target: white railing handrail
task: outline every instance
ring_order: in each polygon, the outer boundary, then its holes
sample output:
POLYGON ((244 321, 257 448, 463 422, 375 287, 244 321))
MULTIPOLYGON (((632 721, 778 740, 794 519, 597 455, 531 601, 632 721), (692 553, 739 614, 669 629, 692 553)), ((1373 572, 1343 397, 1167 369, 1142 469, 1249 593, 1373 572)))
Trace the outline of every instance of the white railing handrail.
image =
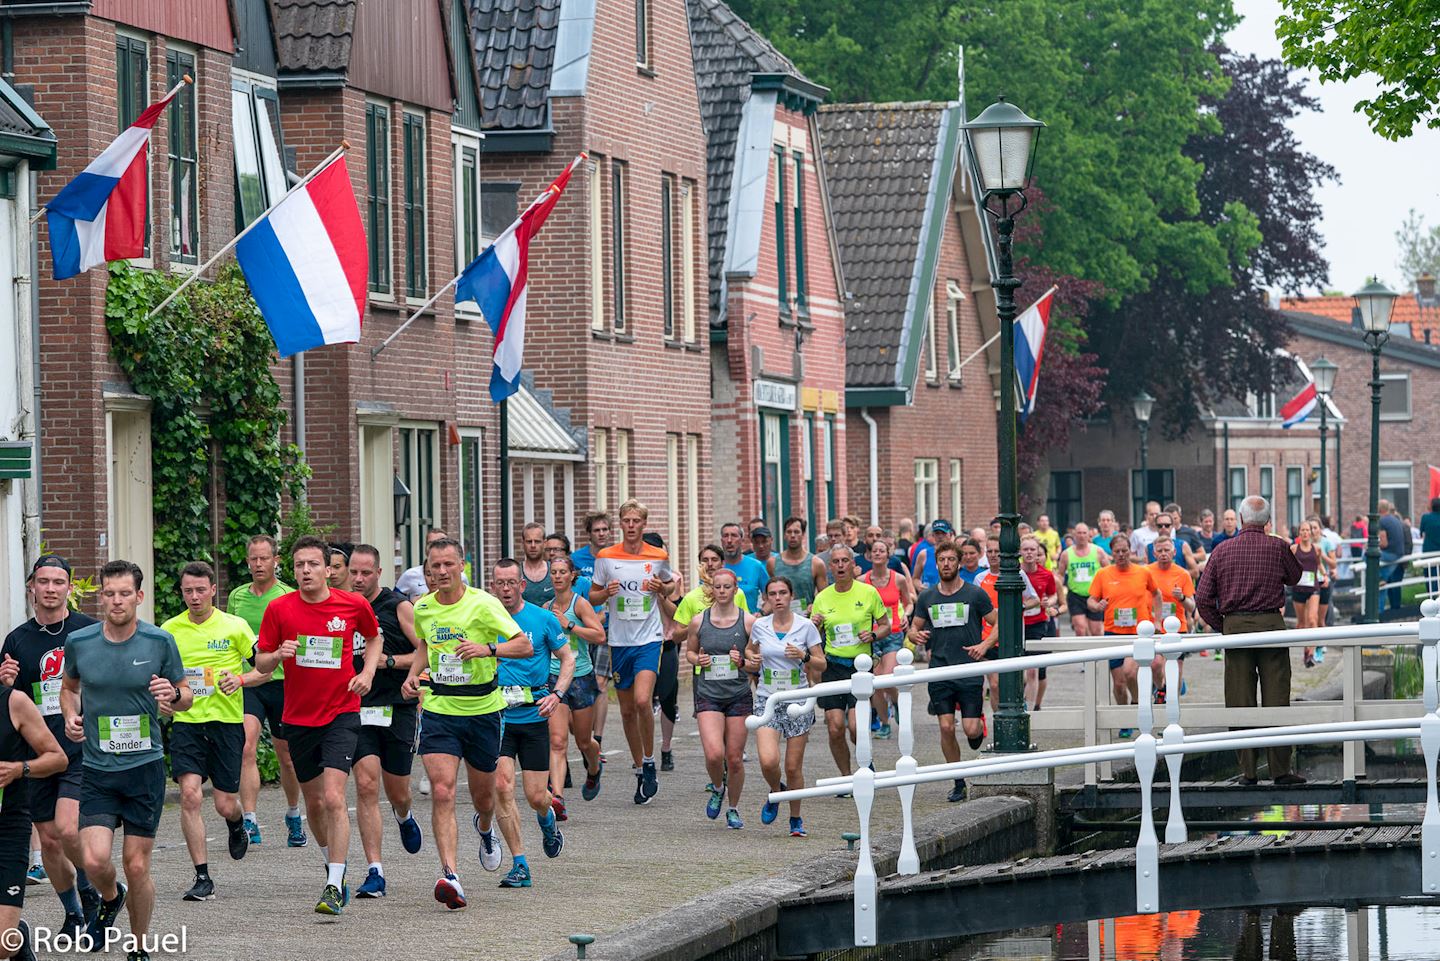
POLYGON ((1165 618, 1165 634, 1156 636, 1153 622, 1142 621, 1128 644, 1111 644, 983 662, 916 670, 911 652, 901 649, 894 674, 876 677, 869 656, 857 657, 852 678, 769 695, 761 714, 746 719, 752 730, 769 720, 783 703, 794 717, 813 709, 818 696, 849 694, 856 699, 856 771, 848 776, 820 779, 811 787, 769 793, 771 803, 852 793, 860 819, 860 851, 854 879, 855 945, 876 945, 878 884, 870 844, 870 819, 876 788, 897 788, 901 798, 903 833, 897 874, 918 874, 919 861, 913 838, 913 793, 916 785, 963 777, 1132 760, 1139 776, 1141 824, 1136 846, 1137 912, 1155 913, 1159 905, 1159 845, 1152 806, 1153 782, 1159 758, 1165 758, 1171 780, 1165 843, 1181 843, 1188 837, 1181 802, 1181 767, 1185 755, 1270 747, 1420 738, 1427 769, 1427 801, 1421 836, 1422 894, 1440 895, 1440 794, 1437 790, 1437 768, 1440 764, 1440 686, 1437 682, 1437 647, 1440 643, 1440 601, 1426 600, 1420 622, 1224 635, 1181 635, 1177 618, 1165 618), (1163 657, 1167 688, 1178 695, 1165 700, 1166 723, 1160 741, 1153 734, 1156 725, 1150 669, 1138 670, 1137 739, 1130 744, 1091 744, 1078 748, 1000 756, 920 767, 913 756, 912 688, 917 684, 1125 657, 1147 666, 1159 655, 1163 657), (1417 641, 1422 645, 1423 717, 1379 720, 1350 720, 1186 735, 1180 723, 1179 661, 1172 655, 1202 650, 1305 645, 1370 646, 1381 640, 1417 641), (898 697, 901 757, 892 773, 871 769, 870 698, 875 690, 896 688, 898 697))

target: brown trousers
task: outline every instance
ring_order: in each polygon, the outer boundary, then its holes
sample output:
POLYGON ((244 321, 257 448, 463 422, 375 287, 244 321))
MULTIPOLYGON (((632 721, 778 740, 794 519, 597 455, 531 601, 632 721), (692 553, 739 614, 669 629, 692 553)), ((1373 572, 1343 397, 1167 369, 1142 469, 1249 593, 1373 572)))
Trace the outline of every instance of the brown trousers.
MULTIPOLYGON (((1290 702, 1291 668, 1288 648, 1250 648, 1225 650, 1224 659, 1224 693, 1226 707, 1257 707, 1256 689, 1258 680, 1259 694, 1258 706, 1288 706, 1290 702)), ((1286 623, 1279 612, 1271 614, 1237 614, 1224 616, 1223 634, 1227 635, 1286 629, 1286 623)), ((1269 774, 1272 779, 1291 772, 1291 748, 1286 746, 1268 748, 1269 774)), ((1256 751, 1247 749, 1237 751, 1241 775, 1253 779, 1257 778, 1256 751)))

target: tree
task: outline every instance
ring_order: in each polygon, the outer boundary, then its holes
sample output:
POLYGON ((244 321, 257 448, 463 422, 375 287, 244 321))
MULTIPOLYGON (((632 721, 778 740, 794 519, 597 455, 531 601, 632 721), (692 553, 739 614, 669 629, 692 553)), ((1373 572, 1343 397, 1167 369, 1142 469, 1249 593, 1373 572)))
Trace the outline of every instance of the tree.
POLYGON ((1436 42, 1437 26, 1440 22, 1440 0, 1408 0, 1402 3, 1364 3, 1359 0, 1281 0, 1286 10, 1276 21, 1285 61, 1295 67, 1317 69, 1322 82, 1344 81, 1371 74, 1379 83, 1380 93, 1355 105, 1366 114, 1374 132, 1394 141, 1410 135, 1417 123, 1440 129, 1440 46, 1436 42))
POLYGON ((1398 266, 1405 285, 1413 283, 1414 279, 1426 274, 1433 276, 1440 275, 1440 225, 1427 227, 1422 216, 1413 207, 1395 237, 1401 251, 1398 266))

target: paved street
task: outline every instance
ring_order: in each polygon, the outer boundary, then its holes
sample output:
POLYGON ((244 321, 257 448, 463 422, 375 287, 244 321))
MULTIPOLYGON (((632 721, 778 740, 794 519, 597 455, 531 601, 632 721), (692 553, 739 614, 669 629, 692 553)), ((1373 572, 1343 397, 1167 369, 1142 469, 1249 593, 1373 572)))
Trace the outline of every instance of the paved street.
MULTIPOLYGON (((339 920, 322 919, 311 910, 323 884, 317 849, 288 850, 283 843, 283 796, 276 786, 263 790, 259 812, 266 841, 237 865, 224 854, 222 822, 207 809, 217 901, 197 905, 180 901, 192 876, 173 803, 165 811, 156 852, 157 897, 156 932, 188 931, 189 957, 246 961, 265 956, 317 961, 398 956, 409 960, 535 958, 565 948, 569 932, 604 933, 706 892, 843 844, 840 835, 856 825, 851 801, 811 802, 805 810, 809 839, 791 840, 785 830, 785 811, 773 826, 760 825, 761 780, 752 757, 742 810, 747 826, 738 832, 703 817, 705 777, 686 688, 682 690, 682 717, 675 743, 676 772, 661 775, 661 792, 648 807, 635 807, 627 762, 613 749, 601 797, 587 805, 573 789, 564 852, 556 862, 544 859, 533 817, 521 816, 536 886, 528 890, 498 890, 498 876, 479 868, 467 805, 463 807, 461 875, 471 906, 453 914, 436 903, 430 894, 437 874, 426 799, 417 796, 417 813, 428 838, 420 855, 405 855, 386 809, 385 863, 390 895, 383 901, 354 901, 339 920)), ((1206 658, 1191 658, 1187 671, 1191 699, 1219 700, 1222 665, 1206 658)), ((1047 703, 1058 705, 1082 700, 1078 667, 1053 671, 1047 703)), ((54 924, 59 907, 47 887, 30 887, 26 914, 34 923, 54 924)), ((942 760, 922 701, 916 705, 918 756, 922 764, 942 760)), ((809 745, 808 776, 828 776, 834 769, 818 726, 809 745)), ((918 815, 944 808, 948 783, 917 791, 918 815)), ((899 820, 895 793, 882 792, 877 803, 877 824, 899 820)), ((357 833, 350 847, 351 887, 365 874, 357 833)), ((1296 665, 1297 690, 1334 668, 1338 658, 1311 672, 1296 665)), ((897 741, 877 742, 879 767, 891 767, 898 754, 897 741)), ((623 742, 618 713, 612 706, 608 744, 623 742)))

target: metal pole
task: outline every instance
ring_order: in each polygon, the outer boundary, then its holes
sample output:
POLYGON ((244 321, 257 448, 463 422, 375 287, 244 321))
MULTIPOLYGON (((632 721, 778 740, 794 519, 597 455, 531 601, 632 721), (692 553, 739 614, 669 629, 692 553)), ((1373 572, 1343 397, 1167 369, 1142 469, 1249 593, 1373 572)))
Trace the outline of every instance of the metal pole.
POLYGON ((1223 425, 1223 462, 1222 485, 1222 518, 1224 510, 1231 508, 1230 475, 1230 463, 1229 424, 1227 420, 1223 425))
MULTIPOLYGON (((1000 568, 997 584, 999 607, 998 625, 1002 659, 1023 656, 1022 592, 1024 584, 1019 565, 1016 387, 1014 327, 1016 312, 1014 292, 1021 284, 1013 275, 1012 238, 1014 226, 1009 197, 1002 197, 997 223, 998 277, 991 283, 997 293, 997 311, 1001 336, 1000 383, 1001 404, 998 461, 999 476, 1000 568)), ((996 718, 995 747, 1000 752, 1028 751, 1030 744, 1029 718, 1023 702, 1023 675, 1008 671, 1000 677, 1001 706, 996 718)))
POLYGON ((1319 427, 1320 443, 1320 452, 1319 499, 1320 503, 1319 512, 1322 518, 1328 513, 1327 458, 1327 397, 1321 397, 1319 401, 1320 409, 1320 423, 1319 427))
POLYGON ((1134 523, 1138 525, 1145 520, 1145 506, 1148 502, 1148 419, 1138 422, 1140 437, 1141 510, 1139 515, 1134 518, 1134 523))
POLYGON ((499 403, 499 447, 500 533, 501 557, 509 557, 511 553, 511 529, 513 522, 511 506, 511 484, 509 454, 509 434, 508 397, 499 403))
POLYGON ((1331 513, 1334 524, 1334 529, 1338 532, 1344 532, 1343 495, 1342 440, 1342 424, 1338 423, 1335 428, 1336 440, 1335 459, 1336 463, 1335 506, 1331 513))
POLYGON ((1379 623, 1380 552, 1378 535, 1379 509, 1380 414, 1382 383, 1380 376, 1380 355, 1384 341, 1381 334, 1367 334, 1372 355, 1370 475, 1370 486, 1366 551, 1365 606, 1362 623, 1379 623))

